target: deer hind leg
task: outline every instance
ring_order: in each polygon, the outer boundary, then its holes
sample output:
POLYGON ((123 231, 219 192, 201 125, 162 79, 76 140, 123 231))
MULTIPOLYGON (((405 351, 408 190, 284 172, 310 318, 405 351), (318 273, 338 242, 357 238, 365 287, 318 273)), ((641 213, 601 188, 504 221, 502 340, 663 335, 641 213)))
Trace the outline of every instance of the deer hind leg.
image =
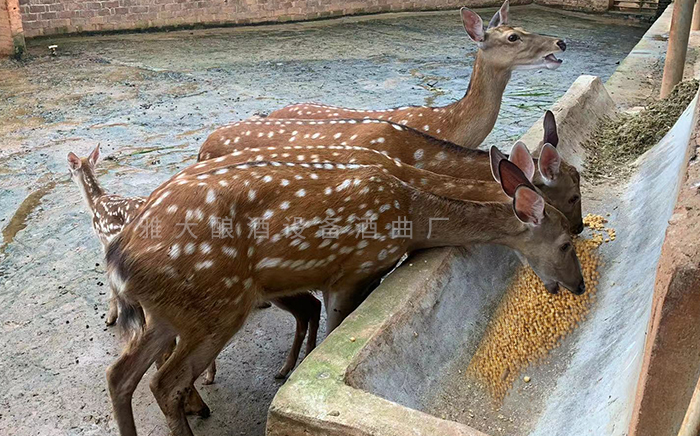
MULTIPOLYGON (((185 411, 187 415, 196 415, 205 418, 210 416, 210 409, 193 386, 185 406, 185 411)), ((164 352, 159 355, 155 362, 157 370, 161 368, 172 354, 177 344, 177 342, 174 337, 169 343, 164 352)), ((214 374, 215 372, 215 365, 213 361, 211 366, 214 366, 214 374)))
MULTIPOLYGON (((165 416, 170 430, 173 436, 194 436, 186 418, 186 402, 192 400, 195 391, 194 381, 198 378, 217 356, 229 340, 242 326, 254 302, 252 301, 243 301, 228 325, 218 326, 215 332, 204 336, 180 334, 180 340, 172 354, 151 380, 150 387, 152 392, 165 416)), ((219 313, 210 313, 212 319, 222 319, 224 313, 232 314, 234 310, 223 310, 219 313)))
POLYGON ((136 436, 136 432, 131 401, 133 393, 144 374, 159 355, 166 351, 169 345, 176 335, 170 330, 158 325, 151 319, 146 325, 145 330, 131 340, 118 359, 107 369, 107 378, 110 396, 112 401, 113 411, 121 436, 136 436))
POLYGON ((114 325, 118 317, 118 308, 113 287, 111 290, 111 294, 109 302, 109 307, 107 317, 105 323, 108 327, 114 325))
MULTIPOLYGON (((273 300, 274 304, 282 309, 291 313, 296 318, 296 328, 294 340, 284 365, 274 377, 280 379, 286 378, 289 373, 295 366, 299 356, 302 344, 310 326, 309 341, 313 340, 314 346, 315 344, 318 326, 318 320, 320 317, 321 304, 311 293, 303 293, 291 296, 277 298, 273 300)), ((310 345, 307 341, 307 351, 310 345)))

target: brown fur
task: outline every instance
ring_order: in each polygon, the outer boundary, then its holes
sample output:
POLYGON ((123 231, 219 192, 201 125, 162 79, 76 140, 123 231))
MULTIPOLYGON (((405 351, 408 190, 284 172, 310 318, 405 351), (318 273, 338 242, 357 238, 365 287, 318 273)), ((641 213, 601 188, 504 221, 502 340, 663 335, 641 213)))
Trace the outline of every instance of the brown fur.
POLYGON ((142 330, 135 335, 129 347, 107 372, 116 420, 122 436, 136 435, 130 399, 137 382, 174 336, 181 337, 173 354, 156 373, 150 385, 174 435, 191 435, 183 404, 194 394, 193 381, 242 325, 257 299, 281 298, 315 289, 322 289, 329 305, 329 332, 359 303, 367 288, 391 268, 401 256, 413 250, 438 246, 496 243, 511 246, 522 253, 547 283, 560 282, 570 289, 581 289, 581 270, 572 249, 564 253, 559 247, 570 242, 565 219, 556 209, 544 205, 538 226, 521 222, 514 214, 511 202, 480 202, 451 200, 411 187, 380 166, 344 164, 298 164, 263 161, 231 165, 211 159, 178 174, 152 193, 137 220, 125 228, 108 249, 108 272, 121 300, 140 303, 147 316, 142 330), (363 216, 375 217, 380 239, 357 239, 351 226, 363 216), (164 238, 157 240, 140 239, 137 227, 153 216, 161 219, 164 238), (233 238, 212 238, 211 227, 212 217, 232 217, 233 238), (391 238, 386 227, 402 217, 413 222, 412 239, 391 238), (252 238, 247 229, 251 218, 268 216, 270 239, 252 238), (338 217, 343 228, 337 239, 328 240, 317 237, 327 217, 338 217), (285 217, 302 217, 306 222, 301 237, 284 238, 285 217), (181 231, 178 225, 186 221, 198 223, 192 230, 195 237, 181 231), (449 218, 439 223, 428 239, 429 220, 435 217, 449 218))
MULTIPOLYGON (((358 155, 357 148, 370 149, 380 152, 407 165, 456 178, 483 181, 487 196, 500 189, 492 177, 488 152, 466 149, 444 140, 437 139, 408 127, 401 126, 391 122, 378 120, 306 120, 284 119, 250 119, 219 128, 210 135, 201 147, 198 156, 199 161, 223 157, 231 153, 246 153, 237 155, 238 162, 253 159, 298 162, 341 162, 369 164, 378 163, 372 154, 358 155)), ((580 201, 571 203, 572 198, 580 198, 580 179, 575 168, 563 162, 561 175, 554 182, 546 181, 537 170, 533 182, 552 205, 562 211, 570 221, 572 230, 579 233, 582 225, 580 201)), ((556 125, 552 117, 550 126, 556 136, 556 125)), ((404 181, 410 182, 410 177, 402 177, 404 181)))
MULTIPOLYGON (((419 107, 415 106, 381 110, 361 110, 311 103, 294 104, 272 112, 267 118, 331 119, 358 118, 383 119, 412 127, 436 137, 447 140, 467 148, 477 148, 492 130, 498 116, 504 91, 513 70, 524 68, 537 68, 544 67, 544 56, 562 51, 559 45, 560 39, 527 32, 520 28, 512 27, 500 22, 485 32, 483 41, 478 41, 479 46, 468 89, 463 98, 455 103, 442 107, 419 107), (509 35, 517 35, 519 39, 514 42, 509 41, 509 35)), ((482 26, 479 18, 478 26, 482 26)))

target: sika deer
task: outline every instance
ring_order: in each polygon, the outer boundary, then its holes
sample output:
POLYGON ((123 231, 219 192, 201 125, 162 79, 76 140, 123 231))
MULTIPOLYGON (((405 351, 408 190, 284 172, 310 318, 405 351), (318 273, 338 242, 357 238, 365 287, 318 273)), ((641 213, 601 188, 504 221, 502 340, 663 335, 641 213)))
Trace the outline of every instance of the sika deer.
POLYGON ((360 118, 383 119, 406 125, 467 148, 477 148, 492 130, 498 116, 504 91, 513 71, 523 69, 557 69, 562 63, 553 54, 566 50, 566 44, 561 39, 530 33, 522 29, 508 25, 509 4, 506 0, 500 10, 496 13, 485 32, 482 20, 476 12, 464 8, 460 10, 466 33, 479 47, 467 92, 461 100, 444 107, 404 107, 382 110, 361 110, 307 103, 296 104, 271 112, 269 118, 338 119, 360 118))
POLYGON ((185 172, 172 178, 151 194, 140 215, 110 243, 107 255, 109 278, 118 291, 117 300, 127 317, 120 317, 120 325, 131 329, 131 343, 106 373, 116 421, 122 436, 136 435, 131 404, 132 394, 146 370, 176 336, 181 337, 174 352, 153 377, 150 386, 174 436, 193 435, 184 412, 185 401, 196 392, 192 383, 243 324, 258 298, 278 298, 321 288, 327 296, 331 330, 353 309, 366 287, 387 272, 403 254, 423 248, 493 243, 509 246, 523 254, 551 291, 560 283, 578 295, 585 291, 582 274, 572 246, 565 217, 539 197, 517 166, 506 160, 500 160, 498 172, 502 187, 513 202, 478 202, 449 200, 410 186, 391 175, 387 169, 371 165, 258 162, 230 165, 209 161, 198 163, 197 173, 185 172), (161 222, 164 237, 157 241, 141 238, 139 228, 155 218, 161 222), (260 217, 268 219, 270 238, 242 233, 251 221, 260 217), (359 240, 352 227, 364 219, 375 223, 376 236, 359 240), (213 225, 221 218, 227 217, 232 238, 213 238, 213 225), (142 307, 146 317, 131 309, 137 305, 142 307), (435 218, 448 218, 435 223, 438 230, 431 230, 435 218), (332 234, 326 233, 334 223, 340 223, 332 234))
MULTIPOLYGON (((411 128, 386 121, 374 120, 304 120, 259 119, 243 121, 220 128, 211 134, 200 148, 198 161, 220 157, 243 150, 260 150, 255 160, 268 160, 300 162, 317 162, 319 154, 326 150, 332 150, 332 157, 324 158, 332 162, 369 164, 374 162, 361 160, 352 151, 358 147, 374 149, 408 165, 453 177, 487 181, 495 185, 487 152, 462 148, 449 142, 437 139, 411 128)), ((564 213, 569 220, 573 232, 580 233, 583 229, 580 195, 580 178, 576 169, 562 160, 556 149, 559 140, 554 115, 548 110, 544 118, 545 135, 540 147, 540 157, 532 181, 546 197, 549 203, 564 213), (546 142, 553 145, 545 147, 546 142)))
MULTIPOLYGON (((145 197, 127 197, 111 194, 106 194, 99 183, 95 174, 95 168, 100 156, 99 144, 87 158, 80 158, 71 151, 67 157, 71 178, 79 187, 89 211, 92 215, 92 227, 101 244, 105 253, 108 243, 121 231, 123 227, 134 219, 138 214, 146 199, 145 197)), ((118 310, 113 287, 111 287, 111 295, 106 323, 109 327, 116 322, 118 315, 118 310)), ((204 383, 209 384, 213 383, 216 371, 215 363, 213 360, 204 377, 204 383)), ((295 354, 290 351, 290 358, 295 354)), ((298 350, 294 358, 298 357, 298 350)))
MULTIPOLYGON (((92 217, 92 227, 102 246, 105 253, 108 243, 120 232, 122 228, 136 216, 141 206, 146 200, 142 197, 125 197, 117 195, 107 194, 100 185, 95 174, 95 168, 100 152, 98 144, 87 158, 80 158, 71 151, 67 157, 70 174, 72 179, 80 189, 84 201, 92 217)), ((112 290, 106 323, 109 327, 117 321, 118 311, 114 295, 114 290, 112 290)))

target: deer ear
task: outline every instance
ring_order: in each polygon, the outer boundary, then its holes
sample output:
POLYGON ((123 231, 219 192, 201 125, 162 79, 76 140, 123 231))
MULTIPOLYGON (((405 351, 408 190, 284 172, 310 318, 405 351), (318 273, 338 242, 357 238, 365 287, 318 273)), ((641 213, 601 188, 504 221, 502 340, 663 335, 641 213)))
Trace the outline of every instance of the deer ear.
POLYGON ((472 40, 477 43, 480 43, 484 41, 484 33, 483 22, 481 18, 478 14, 471 10, 465 7, 461 7, 460 11, 464 27, 466 31, 472 40))
POLYGON ((542 148, 538 162, 539 171, 546 181, 553 181, 559 176, 561 162, 561 158, 557 150, 550 144, 546 143, 542 148))
POLYGON ((493 146, 489 150, 490 163, 492 175, 497 182, 500 182, 499 165, 501 160, 507 159, 507 156, 500 151, 497 147, 493 146))
POLYGON ((509 5, 509 0, 505 0, 505 1, 499 10, 492 18, 489 24, 488 29, 502 25, 508 25, 509 5))
POLYGON ((559 140, 557 132, 557 128, 556 121, 554 115, 551 111, 547 110, 545 114, 543 125, 544 127, 544 136, 543 143, 548 143, 555 147, 557 147, 559 140))
POLYGON ((99 159, 100 153, 99 144, 98 144, 88 157, 88 160, 93 167, 94 167, 99 159))
POLYGON ((526 145, 522 141, 518 141, 511 150, 510 156, 509 160, 518 166, 523 172, 529 181, 532 181, 535 171, 535 165, 532 157, 526 145))
POLYGON ((513 202, 513 209, 518 219, 524 223, 537 226, 541 224, 544 218, 545 201, 540 195, 528 187, 524 186, 521 186, 516 189, 513 202))
POLYGON ((81 167, 82 163, 81 159, 76 155, 72 152, 69 152, 67 159, 69 166, 69 168, 73 171, 77 170, 81 167))
POLYGON ((519 168, 513 163, 506 159, 499 161, 499 168, 500 182, 503 190, 509 197, 513 198, 518 187, 522 185, 532 188, 532 186, 529 181, 525 176, 520 168, 519 168))

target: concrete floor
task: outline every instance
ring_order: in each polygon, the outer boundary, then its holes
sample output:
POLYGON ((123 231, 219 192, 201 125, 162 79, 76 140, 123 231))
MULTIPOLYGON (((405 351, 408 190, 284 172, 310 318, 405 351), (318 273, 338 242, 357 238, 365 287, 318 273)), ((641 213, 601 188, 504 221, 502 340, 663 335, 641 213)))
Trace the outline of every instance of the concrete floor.
MULTIPOLYGON (((0 260, 0 434, 27 435, 115 435, 103 372, 121 348, 113 332, 103 326, 107 295, 101 255, 76 187, 68 180, 65 159, 68 150, 84 155, 99 142, 107 159, 101 164, 103 185, 111 192, 145 195, 180 168, 194 161, 197 148, 216 125, 299 101, 312 100, 357 107, 387 107, 408 104, 444 104, 462 97, 468 82, 474 46, 469 43, 456 12, 392 15, 278 26, 34 40, 29 43, 30 58, 24 63, 0 62, 0 225, 3 229, 0 260), (58 44, 58 57, 48 56, 48 44, 58 44)), ((563 67, 555 72, 517 72, 508 88, 499 121, 487 143, 506 144, 523 133, 583 72, 607 78, 645 30, 568 17, 538 8, 512 8, 512 20, 528 30, 564 37, 569 44, 563 67)), ((275 308, 256 313, 221 356, 217 384, 200 389, 212 409, 212 418, 192 420, 196 434, 263 435, 267 408, 280 384, 272 376, 283 361, 293 333, 293 319, 275 308)), ((155 436, 168 434, 160 412, 144 382, 134 397, 136 420, 141 433, 155 436)))

